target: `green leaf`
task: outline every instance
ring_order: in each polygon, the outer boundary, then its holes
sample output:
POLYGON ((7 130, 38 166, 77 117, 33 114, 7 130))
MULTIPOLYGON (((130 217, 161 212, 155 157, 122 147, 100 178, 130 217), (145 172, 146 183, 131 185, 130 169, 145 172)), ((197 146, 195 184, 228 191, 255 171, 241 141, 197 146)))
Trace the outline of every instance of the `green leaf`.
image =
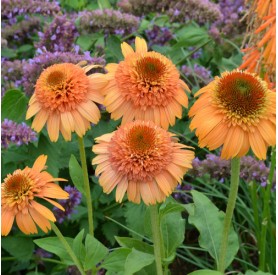
POLYGON ((260 271, 254 272, 256 271, 247 270, 249 271, 246 271, 245 275, 272 275, 272 274, 267 272, 267 273, 260 271))
POLYGON ((118 37, 114 35, 110 35, 107 39, 106 44, 107 42, 107 46, 106 48, 109 52, 113 56, 119 61, 123 59, 123 57, 121 49, 121 41, 118 37))
POLYGON ((72 180, 72 181, 77 189, 83 194, 84 194, 84 186, 83 188, 84 182, 83 173, 82 169, 80 165, 76 159, 74 155, 71 155, 69 163, 69 170, 70 176, 72 180))
MULTIPOLYGON (((219 261, 219 253, 221 242, 221 238, 223 230, 224 224, 224 220, 225 214, 216 207, 206 196, 199 192, 193 190, 191 192, 193 197, 194 205, 192 209, 192 205, 189 207, 185 206, 189 213, 189 223, 194 225, 198 230, 200 234, 199 240, 199 244, 202 248, 206 249, 209 253, 215 260, 218 267, 219 261)), ((229 266, 232 261, 237 253, 239 246, 238 237, 233 228, 231 227, 229 234, 227 252, 225 264, 225 268, 229 266)))
POLYGON ((166 203, 162 204, 159 210, 159 213, 160 217, 163 217, 163 215, 169 214, 169 213, 185 211, 185 207, 181 204, 175 201, 169 201, 166 203))
POLYGON ((123 247, 130 248, 134 248, 139 251, 147 253, 152 254, 154 253, 153 246, 150 245, 142 241, 135 239, 127 237, 121 237, 115 236, 115 238, 119 244, 120 245, 123 247))
POLYGON ((86 51, 90 49, 99 38, 103 36, 102 34, 98 33, 94 33, 92 34, 80 35, 78 38, 76 43, 80 46, 83 51, 86 51))
POLYGON ((172 47, 172 51, 174 51, 182 47, 198 46, 199 45, 210 39, 210 38, 205 28, 204 28, 192 23, 183 27, 175 33, 178 40, 178 42, 172 47))
POLYGON ((155 259, 153 255, 139 251, 133 248, 131 252, 132 253, 129 253, 126 259, 125 266, 125 275, 130 275, 140 270, 144 267, 149 265, 153 263, 155 259))
POLYGON ((126 260, 126 259, 130 252, 131 254, 131 249, 127 248, 118 248, 109 254, 104 260, 100 267, 103 268, 107 269, 109 271, 119 272, 120 271, 124 271, 124 267, 126 260))
POLYGON ((1 55, 2 57, 11 58, 15 58, 17 55, 15 50, 14 49, 6 48, 2 48, 1 51, 1 55))
POLYGON ((222 273, 218 271, 212 270, 198 270, 196 271, 195 271, 191 273, 187 274, 190 275, 222 275, 222 273))
POLYGON ((95 238, 92 236, 88 234, 86 237, 85 244, 86 254, 84 266, 85 271, 86 271, 96 266, 109 252, 109 250, 100 242, 95 238))
POLYGON ((17 50, 18 53, 24 53, 30 51, 34 49, 33 45, 27 44, 20 46, 17 50))
MULTIPOLYGON (((58 237, 49 237, 45 238, 34 240, 34 243, 45 250, 54 254, 60 257, 60 259, 69 265, 74 265, 74 263, 66 250, 61 242, 58 237)), ((72 247, 73 243, 73 239, 71 238, 65 237, 65 238, 70 246, 72 247)))
POLYGON ((73 249, 74 253, 79 260, 82 264, 83 266, 84 262, 85 256, 86 253, 84 244, 82 242, 84 234, 84 229, 82 229, 74 239, 73 242, 73 249))
MULTIPOLYGON (((126 226, 142 235, 146 234, 145 233, 144 228, 144 223, 141 221, 144 221, 146 211, 146 207, 144 203, 138 204, 140 205, 136 204, 129 202, 124 204, 124 215, 126 219, 126 226)), ((138 235, 134 234, 132 232, 130 233, 132 237, 139 238, 138 235)))
POLYGON ((111 8, 111 4, 110 4, 109 0, 97 0, 99 8, 102 9, 110 9, 111 8))
POLYGON ((25 95, 24 93, 19 90, 15 89, 13 89, 6 92, 2 100, 1 109, 2 107, 2 118, 8 118, 17 122, 24 120, 24 116, 26 112, 27 108, 28 99, 25 95))
POLYGON ((34 251, 34 244, 31 238, 25 237, 15 237, 10 236, 6 237, 2 237, 1 240, 1 246, 9 253, 13 256, 19 261, 27 261, 31 259, 34 251))
POLYGON ((183 243, 185 231, 185 221, 182 217, 180 212, 172 212, 161 216, 160 221, 160 227, 163 237, 164 246, 165 250, 165 257, 170 259, 166 259, 171 261, 174 260, 173 255, 176 251, 177 247, 181 245, 183 243))
POLYGON ((108 221, 102 225, 102 231, 107 240, 113 245, 114 245, 116 241, 114 236, 118 234, 119 232, 119 226, 112 222, 108 221))

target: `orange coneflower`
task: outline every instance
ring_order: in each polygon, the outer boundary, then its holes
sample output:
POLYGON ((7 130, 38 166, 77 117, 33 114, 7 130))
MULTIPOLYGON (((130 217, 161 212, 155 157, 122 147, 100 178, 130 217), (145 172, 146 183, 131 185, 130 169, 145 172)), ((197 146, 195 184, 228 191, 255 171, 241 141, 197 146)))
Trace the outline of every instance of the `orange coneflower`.
POLYGON ((192 130, 196 129, 196 134, 199 139, 200 147, 207 146, 211 151, 223 145, 221 157, 227 159, 244 156, 251 147, 255 155, 260 159, 265 159, 266 155, 267 147, 276 144, 276 135, 275 131, 276 123, 276 98, 275 93, 268 89, 268 84, 257 76, 251 73, 234 70, 235 71, 222 73, 221 77, 217 77, 209 84, 198 92, 196 96, 201 95, 189 111, 189 116, 193 118, 189 128, 192 130))
POLYGON ((173 192, 178 183, 180 183, 185 172, 191 167, 191 163, 194 157, 194 152, 186 149, 191 147, 178 143, 172 134, 161 128, 150 121, 142 121, 138 120, 121 126, 118 130, 112 133, 96 138, 97 145, 93 146, 93 152, 98 155, 93 159, 92 164, 97 164, 96 175, 100 175, 99 182, 105 193, 109 193, 116 187, 116 201, 121 202, 126 192, 129 200, 136 203, 140 203, 141 198, 147 205, 162 201, 173 192))
POLYGON ((1 234, 5 236, 9 234, 15 218, 18 226, 21 231, 26 234, 30 234, 37 233, 36 223, 46 234, 51 227, 49 220, 55 222, 56 219, 51 211, 34 199, 43 199, 60 209, 64 210, 62 206, 56 202, 52 200, 52 198, 61 199, 68 199, 68 193, 62 190, 54 181, 66 181, 65 179, 57 178, 53 178, 48 172, 44 171, 47 158, 47 155, 41 155, 36 160, 32 168, 26 166, 23 170, 17 169, 13 174, 9 174, 4 180, 1 187, 1 234))
POLYGON ((94 102, 103 103, 103 97, 98 91, 105 83, 105 81, 96 79, 97 74, 87 76, 86 73, 95 66, 87 66, 82 68, 77 65, 66 63, 53 65, 44 70, 37 81, 34 93, 29 102, 29 108, 27 112, 26 119, 28 119, 35 115, 32 125, 32 128, 39 132, 47 122, 48 133, 51 141, 57 141, 59 136, 60 130, 65 140, 71 140, 71 133, 76 132, 81 138, 90 127, 90 122, 96 124, 100 118, 100 111, 94 102))
POLYGON ((111 113, 111 117, 116 120, 122 117, 122 125, 133 120, 133 119, 150 120, 166 129, 171 125, 175 125, 175 118, 181 118, 182 114, 182 106, 188 107, 188 99, 184 90, 189 90, 188 86, 181 80, 179 72, 172 62, 167 58, 159 53, 153 51, 148 53, 147 49, 147 45, 144 39, 136 37, 135 42, 136 52, 125 42, 121 44, 122 52, 125 59, 118 64, 108 64, 106 67, 108 74, 101 76, 108 81, 108 85, 101 90, 105 97, 104 104, 106 107, 107 111, 111 113))

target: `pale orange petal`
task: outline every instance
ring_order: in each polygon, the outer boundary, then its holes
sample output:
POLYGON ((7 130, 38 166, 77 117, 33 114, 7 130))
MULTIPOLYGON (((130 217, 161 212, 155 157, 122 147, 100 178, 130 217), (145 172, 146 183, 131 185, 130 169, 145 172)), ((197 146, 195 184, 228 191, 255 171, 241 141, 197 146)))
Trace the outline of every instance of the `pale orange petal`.
POLYGON ((147 47, 147 43, 146 42, 143 38, 137 37, 135 39, 135 45, 136 53, 144 53, 148 51, 147 47))
POLYGON ((124 41, 121 45, 121 48, 123 55, 125 58, 129 55, 134 53, 134 51, 130 45, 125 42, 124 41))

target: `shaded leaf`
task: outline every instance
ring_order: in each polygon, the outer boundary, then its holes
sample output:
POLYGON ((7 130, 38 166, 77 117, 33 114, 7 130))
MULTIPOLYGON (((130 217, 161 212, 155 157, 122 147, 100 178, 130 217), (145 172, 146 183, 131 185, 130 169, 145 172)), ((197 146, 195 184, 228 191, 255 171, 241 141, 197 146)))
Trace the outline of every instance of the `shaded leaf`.
POLYGON ((121 237, 115 236, 115 238, 119 244, 120 245, 123 247, 130 248, 134 248, 139 251, 152 254, 154 253, 153 248, 154 247, 142 241, 135 239, 127 237, 121 237))
POLYGON ((109 252, 109 251, 104 245, 91 235, 87 234, 85 242, 86 255, 85 260, 84 267, 85 271, 91 269, 91 268, 96 266, 109 252))
POLYGON ((83 187, 84 183, 83 172, 81 167, 74 155, 71 155, 69 163, 69 170, 70 176, 72 180, 72 181, 77 189, 83 194, 84 194, 84 189, 83 187))
MULTIPOLYGON (((224 225, 224 220, 225 214, 216 207, 206 196, 199 192, 194 190, 191 191, 193 198, 194 203, 192 208, 192 203, 189 207, 185 206, 189 213, 189 217, 188 221, 196 227, 200 233, 199 239, 199 243, 200 247, 206 249, 209 253, 215 260, 218 267, 219 261, 219 252, 221 243, 221 239, 224 225)), ((225 268, 229 266, 232 261, 237 253, 239 246, 238 237, 233 228, 231 227, 228 240, 227 254, 226 257, 225 268)))
MULTIPOLYGON (((45 238, 34 240, 34 243, 45 250, 54 254, 60 257, 60 259, 69 265, 74 265, 74 263, 68 253, 64 247, 64 246, 60 241, 58 237, 47 237, 45 238)), ((73 243, 73 239, 71 238, 65 237, 65 238, 70 246, 72 247, 73 243)))
POLYGON ((17 122, 24 120, 24 116, 26 112, 27 108, 28 99, 25 95, 24 93, 19 90, 15 89, 11 89, 13 90, 8 90, 3 97, 1 105, 2 111, 1 110, 2 116, 2 118, 7 118, 13 120, 17 122))
POLYGON ((191 273, 187 274, 190 275, 222 275, 222 273, 218 271, 212 270, 198 270, 196 271, 195 271, 191 273))
POLYGON ((2 237, 1 240, 1 246, 9 253, 13 256, 19 261, 27 261, 31 259, 33 255, 34 249, 34 244, 32 239, 31 238, 23 237, 15 237, 10 236, 6 237, 2 237))
POLYGON ((109 253, 109 254, 104 260, 102 264, 101 263, 101 268, 104 268, 108 270, 109 271, 116 271, 114 272, 124 271, 124 266, 128 255, 131 251, 131 249, 127 248, 119 248, 109 253))
POLYGON ((132 253, 129 253, 126 259, 125 266, 125 275, 130 275, 140 270, 144 267, 149 265, 153 263, 155 259, 153 255, 139 251, 133 248, 131 252, 132 253))
POLYGON ((83 265, 84 265, 85 253, 86 255, 85 247, 83 243, 82 242, 84 234, 84 229, 82 229, 74 239, 73 242, 73 249, 74 253, 79 260, 82 264, 83 265))

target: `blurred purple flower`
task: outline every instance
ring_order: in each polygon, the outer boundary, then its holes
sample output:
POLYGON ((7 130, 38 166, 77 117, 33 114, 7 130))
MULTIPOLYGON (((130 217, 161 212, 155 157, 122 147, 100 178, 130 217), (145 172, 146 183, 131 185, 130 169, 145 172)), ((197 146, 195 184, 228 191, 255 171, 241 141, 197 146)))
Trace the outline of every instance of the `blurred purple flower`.
MULTIPOLYGON (((193 53, 190 57, 193 59, 197 59, 201 57, 202 53, 202 49, 201 48, 199 49, 193 53)), ((188 47, 188 50, 189 52, 193 52, 195 49, 195 47, 188 47)))
POLYGON ((58 223, 62 223, 65 219, 70 219, 71 215, 72 214, 77 212, 75 209, 75 207, 79 205, 81 201, 82 194, 74 187, 69 186, 65 186, 64 190, 69 193, 69 199, 65 200, 59 200, 58 202, 64 207, 65 211, 63 211, 55 207, 53 209, 54 214, 57 219, 58 223))
POLYGON ((178 201, 184 204, 190 203, 191 201, 191 196, 185 192, 182 191, 189 191, 193 189, 193 186, 189 184, 185 184, 183 185, 179 185, 176 187, 176 191, 178 192, 173 192, 172 196, 178 201))
POLYGON ((2 96, 5 94, 6 90, 13 88, 17 88, 23 85, 22 81, 23 69, 23 68, 25 61, 19 60, 10 61, 3 59, 2 60, 2 65, 1 69, 2 79, 1 87, 2 91, 2 96))
POLYGON ((173 38, 173 36, 170 30, 166 27, 160 27, 156 25, 154 25, 151 30, 146 30, 146 35, 148 39, 148 45, 151 46, 155 44, 156 45, 164 46, 165 44, 173 38))
POLYGON ((2 30, 1 28, 2 39, 6 39, 8 43, 5 45, 11 48, 15 47, 14 45, 16 42, 16 47, 18 47, 18 44, 28 44, 33 43, 32 40, 32 36, 36 34, 41 28, 40 19, 37 17, 31 17, 20 21, 16 21, 14 24, 10 25, 11 24, 6 24, 2 22, 2 30))
POLYGON ((211 25, 210 34, 211 34, 213 38, 219 40, 220 33, 222 33, 226 36, 232 37, 236 34, 238 34, 246 30, 246 21, 242 20, 242 19, 245 14, 247 10, 246 1, 244 0, 219 0, 219 4, 220 10, 223 16, 211 25))
POLYGON ((60 52, 68 52, 72 50, 74 46, 74 42, 77 36, 78 36, 78 32, 74 22, 76 16, 72 14, 70 19, 67 18, 65 14, 61 16, 56 16, 52 22, 44 29, 44 33, 39 33, 40 41, 36 45, 37 48, 44 48, 48 51, 53 52, 59 51, 60 52))
POLYGON ((52 15, 56 14, 60 11, 60 7, 58 1, 53 1, 51 2, 47 0, 39 1, 41 0, 1 0, 1 18, 4 19, 9 19, 11 24, 15 21, 11 20, 13 19, 18 15, 37 14, 48 15, 52 15))
POLYGON ((181 68, 181 72, 185 74, 187 76, 193 79, 194 79, 193 75, 195 75, 198 79, 198 80, 201 84, 205 84, 209 83, 212 79, 211 73, 210 70, 209 70, 204 67, 197 64, 194 64, 193 70, 191 67, 184 65, 181 68))
MULTIPOLYGON (((230 168, 231 170, 230 160, 226 160, 222 159, 218 156, 212 154, 208 154, 205 159, 201 161, 197 158, 194 159, 192 163, 193 168, 188 173, 194 177, 202 177, 207 174, 211 177, 221 182, 224 182, 224 180, 230 178, 230 168)), ((270 169, 266 166, 264 162, 256 159, 250 156, 245 156, 241 158, 240 178, 246 182, 254 181, 258 183, 263 187, 266 186, 269 173, 270 169)), ((276 181, 275 176, 272 183, 275 187, 276 181)))
POLYGON ((4 148, 8 148, 9 144, 12 143, 17 145, 18 146, 32 142, 37 140, 37 136, 35 132, 33 132, 29 126, 27 126, 23 121, 21 124, 17 124, 17 123, 11 120, 9 120, 5 118, 3 122, 1 124, 1 146, 4 148))
POLYGON ((140 20, 139 18, 133 15, 126 13, 122 13, 120 10, 106 9, 103 10, 99 9, 98 10, 88 11, 83 11, 79 13, 79 21, 78 28, 80 32, 85 33, 92 33, 96 31, 103 30, 107 34, 115 34, 126 35, 131 33, 137 30, 139 26, 140 20))
POLYGON ((137 15, 141 16, 151 12, 161 12, 165 13, 169 16, 171 21, 175 22, 179 22, 183 23, 191 20, 195 20, 198 24, 203 24, 207 22, 214 22, 222 18, 219 5, 207 0, 149 0, 121 0, 118 4, 119 7, 126 12, 130 12, 137 15))

